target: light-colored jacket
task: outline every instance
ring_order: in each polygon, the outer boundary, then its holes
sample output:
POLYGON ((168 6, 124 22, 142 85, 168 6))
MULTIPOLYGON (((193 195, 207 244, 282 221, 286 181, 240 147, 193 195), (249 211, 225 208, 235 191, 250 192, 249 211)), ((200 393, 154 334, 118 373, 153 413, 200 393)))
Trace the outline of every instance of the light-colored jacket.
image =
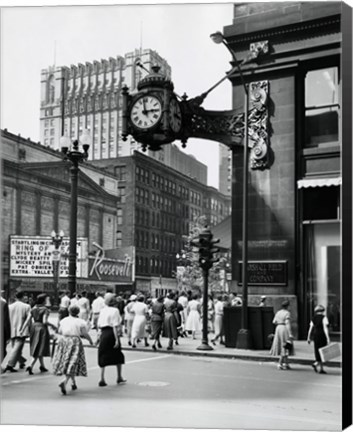
POLYGON ((16 301, 9 306, 9 311, 11 326, 11 338, 20 337, 24 337, 29 336, 29 326, 26 326, 25 332, 20 333, 24 323, 31 312, 31 306, 21 301, 16 301))

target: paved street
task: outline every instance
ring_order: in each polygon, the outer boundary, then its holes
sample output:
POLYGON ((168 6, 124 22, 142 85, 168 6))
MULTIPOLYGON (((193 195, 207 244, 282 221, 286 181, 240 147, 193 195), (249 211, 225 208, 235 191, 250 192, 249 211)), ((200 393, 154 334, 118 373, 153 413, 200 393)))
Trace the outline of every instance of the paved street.
MULTIPOLYGON (((247 361, 243 360, 192 356, 183 356, 158 352, 125 351, 126 361, 124 376, 128 381, 126 385, 116 385, 115 367, 107 368, 107 388, 98 388, 99 372, 96 362, 96 348, 86 348, 89 377, 78 379, 78 390, 74 392, 70 390, 67 396, 60 395, 58 384, 61 378, 49 374, 40 374, 36 365, 33 377, 23 372, 2 374, 1 424, 69 425, 206 428, 305 430, 339 430, 341 411, 341 369, 333 367, 328 368, 328 375, 315 374, 308 365, 294 364, 292 371, 278 371, 273 362, 247 361)), ((28 357, 28 343, 23 353, 28 357)))

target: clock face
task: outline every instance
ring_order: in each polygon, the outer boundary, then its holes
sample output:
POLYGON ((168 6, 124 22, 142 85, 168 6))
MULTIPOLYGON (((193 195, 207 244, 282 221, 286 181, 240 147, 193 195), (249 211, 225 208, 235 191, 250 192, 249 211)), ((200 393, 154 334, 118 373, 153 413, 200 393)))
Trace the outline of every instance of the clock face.
POLYGON ((169 109, 169 114, 170 126, 174 133, 175 132, 179 132, 181 128, 182 124, 182 116, 180 107, 178 102, 174 99, 173 98, 170 102, 169 109))
POLYGON ((145 129, 150 128, 156 125, 159 121, 162 115, 162 107, 160 101, 155 97, 150 95, 146 95, 137 99, 133 105, 131 111, 130 117, 132 122, 134 126, 140 129, 145 129))

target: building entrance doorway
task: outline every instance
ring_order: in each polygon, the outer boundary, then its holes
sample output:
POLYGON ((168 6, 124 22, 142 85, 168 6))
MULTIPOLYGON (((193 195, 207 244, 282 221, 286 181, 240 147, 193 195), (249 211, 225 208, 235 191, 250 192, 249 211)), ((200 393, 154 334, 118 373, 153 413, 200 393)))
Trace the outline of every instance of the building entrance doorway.
POLYGON ((331 338, 336 339, 340 339, 341 330, 340 321, 341 291, 340 280, 341 272, 340 268, 341 252, 340 223, 336 222, 328 223, 316 223, 305 225, 305 236, 306 254, 305 259, 306 263, 305 285, 307 308, 307 318, 309 322, 312 318, 315 306, 321 303, 326 309, 326 314, 328 318, 331 338))

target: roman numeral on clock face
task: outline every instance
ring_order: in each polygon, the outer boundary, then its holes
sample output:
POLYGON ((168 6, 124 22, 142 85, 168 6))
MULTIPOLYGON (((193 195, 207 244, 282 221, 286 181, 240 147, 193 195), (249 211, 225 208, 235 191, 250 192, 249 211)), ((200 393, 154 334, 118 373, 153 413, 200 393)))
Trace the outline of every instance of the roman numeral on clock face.
POLYGON ((130 118, 133 126, 143 129, 150 128, 158 124, 162 115, 162 107, 161 103, 157 97, 150 95, 146 95, 148 96, 139 97, 134 103, 131 109, 130 118))

